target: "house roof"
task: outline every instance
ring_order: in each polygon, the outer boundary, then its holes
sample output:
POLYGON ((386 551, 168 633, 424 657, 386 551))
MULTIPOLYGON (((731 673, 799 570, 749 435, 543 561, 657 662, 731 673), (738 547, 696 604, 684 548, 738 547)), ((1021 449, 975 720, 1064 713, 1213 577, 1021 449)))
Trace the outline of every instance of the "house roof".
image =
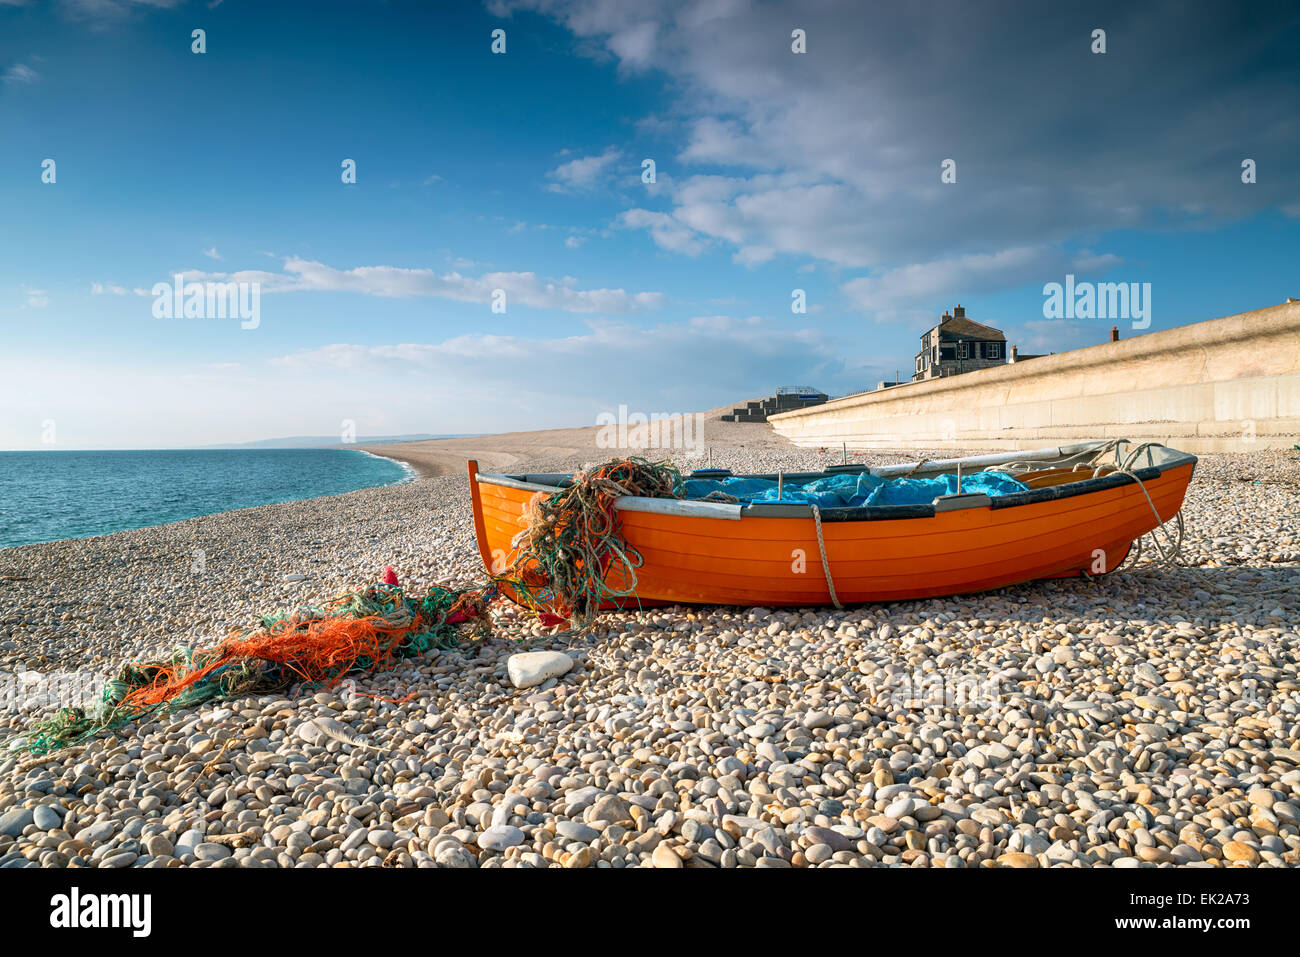
POLYGON ((938 327, 940 334, 940 338, 989 340, 1005 342, 1005 336, 1000 330, 963 317, 947 317, 936 327, 931 327, 927 335, 938 327))

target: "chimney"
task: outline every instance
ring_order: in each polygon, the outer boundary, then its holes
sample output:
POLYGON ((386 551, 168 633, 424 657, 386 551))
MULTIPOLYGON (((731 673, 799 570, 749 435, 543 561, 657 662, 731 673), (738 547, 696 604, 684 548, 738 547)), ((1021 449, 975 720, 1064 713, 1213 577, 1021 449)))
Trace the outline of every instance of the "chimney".
POLYGON ((1009 361, 1014 364, 1018 359, 1018 347, 1014 345, 1011 347, 1009 361))
POLYGON ((1120 338, 1118 328, 1117 326, 1112 326, 1110 333, 1110 342, 1118 342, 1120 338))
POLYGON ((962 305, 958 304, 953 311, 953 318, 965 318, 965 310, 962 305))

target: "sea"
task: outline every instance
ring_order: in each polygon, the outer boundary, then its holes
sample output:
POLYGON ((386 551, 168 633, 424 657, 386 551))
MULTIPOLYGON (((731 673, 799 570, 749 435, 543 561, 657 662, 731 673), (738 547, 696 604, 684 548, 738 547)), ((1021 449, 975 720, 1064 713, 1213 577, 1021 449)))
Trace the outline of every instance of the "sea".
POLYGON ((24 451, 0 453, 0 548, 103 534, 173 522, 228 510, 336 494, 412 480, 415 472, 401 463, 354 449, 243 449, 239 450, 24 451))

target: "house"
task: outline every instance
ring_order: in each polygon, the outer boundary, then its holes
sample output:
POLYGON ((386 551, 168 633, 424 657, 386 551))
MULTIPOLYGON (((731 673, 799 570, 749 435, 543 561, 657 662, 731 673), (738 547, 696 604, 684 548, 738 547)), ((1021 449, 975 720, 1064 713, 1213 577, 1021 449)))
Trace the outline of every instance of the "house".
POLYGON ((921 348, 916 357, 913 381, 920 381, 1003 365, 1007 359, 1005 335, 999 330, 967 318, 964 307, 958 304, 951 313, 944 313, 939 323, 921 337, 921 348))

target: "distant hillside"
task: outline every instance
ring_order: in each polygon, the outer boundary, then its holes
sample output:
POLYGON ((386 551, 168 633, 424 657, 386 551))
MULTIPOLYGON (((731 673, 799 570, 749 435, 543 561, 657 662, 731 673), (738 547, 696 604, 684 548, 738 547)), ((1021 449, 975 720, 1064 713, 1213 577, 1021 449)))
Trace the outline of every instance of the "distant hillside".
MULTIPOLYGON (((199 447, 203 449, 225 450, 238 449, 330 448, 345 445, 337 434, 330 436, 296 436, 261 440, 250 442, 212 445, 199 447)), ((357 436, 355 442, 346 444, 371 445, 453 438, 473 437, 473 434, 408 434, 387 436, 357 436)))

